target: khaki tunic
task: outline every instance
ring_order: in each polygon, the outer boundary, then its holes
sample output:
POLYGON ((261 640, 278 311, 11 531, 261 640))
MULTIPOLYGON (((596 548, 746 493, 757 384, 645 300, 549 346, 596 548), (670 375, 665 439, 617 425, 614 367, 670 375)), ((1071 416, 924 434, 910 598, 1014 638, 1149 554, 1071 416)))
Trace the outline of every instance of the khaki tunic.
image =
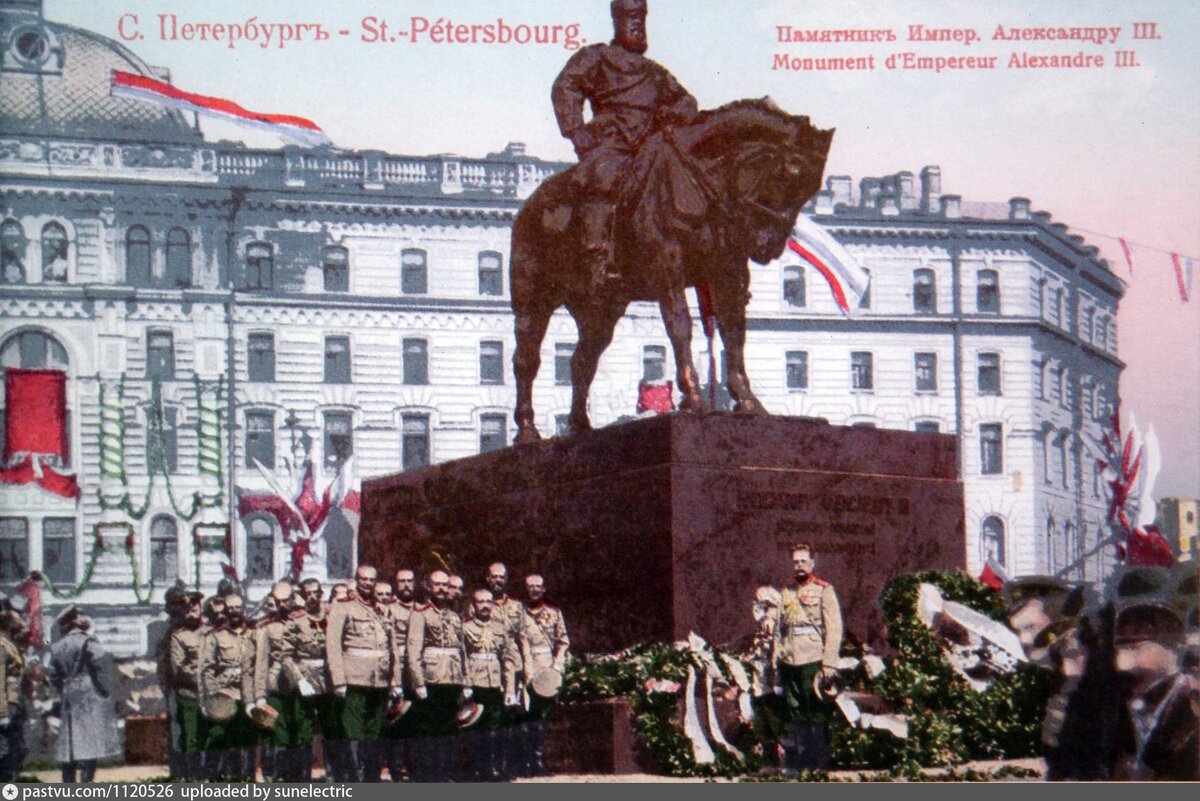
POLYGON ((290 660, 294 641, 288 634, 292 625, 290 620, 271 619, 257 627, 255 635, 256 648, 254 678, 254 699, 264 699, 269 694, 279 694, 287 691, 289 682, 284 669, 285 663, 290 660))
POLYGON ((203 698, 217 693, 242 701, 248 706, 255 702, 253 680, 255 646, 253 629, 248 626, 235 631, 223 626, 208 629, 202 638, 199 653, 199 688, 203 698))
POLYGON ((192 629, 181 627, 174 630, 170 635, 169 644, 166 681, 170 690, 183 697, 194 699, 198 697, 199 681, 200 650, 202 639, 202 631, 199 627, 192 629))
POLYGON ((837 668, 843 632, 842 618, 836 593, 829 583, 814 576, 801 587, 783 589, 778 633, 774 648, 776 661, 795 666, 819 662, 826 667, 837 668))
POLYGON ((25 659, 19 648, 5 636, 0 635, 0 718, 12 716, 15 710, 23 705, 23 696, 22 685, 25 669, 25 659))
POLYGON ((570 644, 563 614, 560 608, 547 602, 540 602, 528 607, 524 630, 527 643, 526 672, 529 678, 539 670, 552 667, 561 670, 566 659, 570 644))
POLYGON ((406 603, 401 601, 389 606, 388 613, 392 628, 393 650, 395 662, 402 674, 400 685, 406 688, 412 688, 412 679, 407 666, 407 652, 408 634, 413 611, 418 605, 414 602, 406 603))
POLYGON ((389 622, 370 605, 353 596, 347 600, 336 602, 330 610, 326 634, 326 655, 332 687, 347 686, 381 688, 397 686, 402 672, 394 669, 392 641, 389 622))
POLYGON ((487 621, 473 619, 463 623, 462 628, 465 662, 465 683, 472 687, 500 689, 507 695, 515 695, 518 656, 516 647, 504 622, 493 618, 487 621))
POLYGON ((414 688, 419 688, 427 684, 443 684, 462 685, 464 681, 464 664, 462 635, 463 624, 458 614, 449 608, 442 610, 433 605, 427 605, 413 610, 410 619, 406 649, 409 674, 414 688))
POLYGON ((284 671, 292 687, 299 687, 301 680, 307 680, 318 695, 327 693, 330 689, 327 678, 326 649, 326 637, 327 613, 323 610, 314 616, 302 611, 293 615, 286 633, 290 641, 290 647, 283 665, 284 671))

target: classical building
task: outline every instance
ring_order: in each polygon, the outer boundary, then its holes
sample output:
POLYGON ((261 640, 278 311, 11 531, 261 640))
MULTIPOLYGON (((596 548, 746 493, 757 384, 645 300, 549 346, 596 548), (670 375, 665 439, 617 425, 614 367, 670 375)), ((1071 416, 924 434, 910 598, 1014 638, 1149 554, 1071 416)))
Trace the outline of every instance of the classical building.
MULTIPOLYGON (((0 486, 0 586, 8 590, 35 569, 46 577, 51 608, 70 597, 93 610, 100 634, 116 653, 145 653, 164 589, 178 578, 209 591, 232 568, 257 599, 292 564, 291 513, 270 501, 278 489, 291 497, 308 463, 317 497, 332 484, 471 455, 511 442, 513 322, 507 295, 509 235, 519 205, 544 178, 569 165, 531 158, 518 143, 480 159, 297 148, 261 150, 207 141, 188 116, 153 104, 109 95, 112 69, 168 79, 117 42, 41 18, 39 0, 0 0, 0 278, 0 362, 5 373, 3 482, 0 486)), ((1117 395, 1116 308, 1123 289, 1093 249, 1018 198, 1002 216, 941 193, 937 168, 926 168, 918 181, 909 173, 864 181, 856 194, 848 178, 832 178, 809 210, 873 273, 870 306, 845 319, 817 275, 790 257, 755 269, 747 362, 760 399, 775 413, 818 416, 837 424, 908 428, 957 434, 966 491, 966 550, 973 570, 990 554, 1015 574, 1056 571, 1093 580, 1106 570, 1104 503, 1083 439, 1097 435, 1117 395)), ((635 303, 621 323, 590 395, 593 420, 600 425, 634 414, 639 382, 673 377, 670 349, 655 306, 635 303)), ((569 407, 574 324, 563 312, 550 325, 534 395, 542 431, 560 429, 569 407)), ((304 574, 346 578, 354 565, 355 515, 335 506, 304 563, 304 574)), ((708 362, 703 336, 696 336, 698 365, 708 362)))

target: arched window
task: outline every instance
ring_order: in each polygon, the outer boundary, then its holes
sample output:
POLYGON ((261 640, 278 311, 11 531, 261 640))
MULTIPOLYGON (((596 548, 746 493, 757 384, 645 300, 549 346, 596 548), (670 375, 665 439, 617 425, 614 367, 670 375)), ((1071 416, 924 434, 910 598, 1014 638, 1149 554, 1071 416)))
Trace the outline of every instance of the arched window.
POLYGON ((143 286, 151 284, 151 260, 150 237, 149 231, 144 226, 136 225, 129 229, 126 236, 126 283, 143 286))
POLYGON ((790 306, 801 308, 806 306, 806 294, 805 271, 801 265, 784 266, 783 279, 783 286, 782 290, 785 303, 790 306))
POLYGON ((66 232, 63 226, 56 222, 50 222, 43 227, 41 236, 42 270, 43 281, 50 282, 66 282, 68 275, 68 241, 66 232))
POLYGON ((1065 565, 1070 566, 1072 575, 1081 569, 1082 565, 1078 562, 1079 558, 1082 554, 1082 549, 1078 540, 1077 533, 1077 529, 1073 522, 1067 521, 1064 526, 1065 565))
POLYGON ((348 251, 345 247, 337 246, 330 246, 323 249, 323 284, 325 292, 349 292, 349 268, 348 251))
POLYGON ((248 244, 246 251, 246 288, 253 290, 273 288, 273 250, 270 244, 258 242, 248 244))
MULTIPOLYGON (((0 347, 0 383, 4 380, 3 372, 9 368, 68 371, 67 353, 62 345, 49 335, 38 331, 20 331, 9 336, 0 347)), ((57 399, 54 403, 46 402, 35 403, 20 413, 29 426, 25 433, 34 430, 42 432, 37 438, 43 452, 51 455, 52 465, 61 467, 70 465, 70 408, 66 409, 64 416, 59 420, 55 411, 57 407, 57 399)), ((0 397, 0 453, 5 451, 6 424, 8 400, 0 397)))
POLYGON ((934 271, 930 269, 916 269, 913 274, 913 308, 914 312, 931 314, 936 312, 936 288, 934 271))
POLYGON ((1056 550, 1057 546, 1056 539, 1056 523, 1053 515, 1049 515, 1046 520, 1045 529, 1045 551, 1046 567, 1045 572, 1051 573, 1057 570, 1058 564, 1056 557, 1056 550))
POLYGON ((246 578, 255 581, 274 581, 274 558, 276 526, 270 518, 264 515, 255 515, 245 521, 247 535, 246 540, 246 578))
POLYGON ((151 557, 151 578, 156 583, 171 583, 178 577, 178 527, 174 518, 168 515, 159 515, 152 520, 150 531, 151 557))
POLYGON ((417 249, 405 249, 401 256, 401 294, 426 294, 428 290, 427 259, 425 251, 417 249))
POLYGON ((169 288, 186 288, 191 286, 191 245, 189 233, 182 228, 177 227, 170 230, 167 235, 166 246, 166 268, 167 284, 169 288))
POLYGON ((4 221, 0 228, 0 281, 7 284, 20 284, 26 281, 25 263, 26 247, 26 242, 23 230, 20 224, 14 220, 10 219, 4 221))
POLYGON ((980 539, 982 560, 986 562, 991 561, 1003 567, 1006 563, 1005 556, 1006 550, 1004 522, 998 517, 993 515, 985 518, 982 523, 980 539))
POLYGON ((8 337, 0 348, 0 366, 5 368, 14 367, 29 369, 50 369, 67 371, 68 361, 66 352, 62 345, 50 335, 35 331, 23 331, 8 337))
POLYGON ((485 296, 503 296, 503 275, 501 254, 488 251, 479 254, 478 261, 478 276, 479 294, 485 296))
POLYGON ((977 271, 977 311, 984 313, 998 313, 1000 309, 1000 296, 997 270, 986 269, 977 271))

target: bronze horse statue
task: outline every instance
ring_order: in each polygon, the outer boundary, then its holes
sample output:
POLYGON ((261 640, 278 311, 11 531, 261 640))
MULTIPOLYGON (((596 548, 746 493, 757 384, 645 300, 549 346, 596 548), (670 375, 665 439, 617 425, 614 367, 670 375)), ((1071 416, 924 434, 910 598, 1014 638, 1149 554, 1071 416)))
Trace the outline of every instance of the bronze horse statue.
POLYGON ((727 389, 739 413, 766 413, 750 387, 743 360, 750 277, 748 259, 763 265, 780 256, 801 208, 819 189, 833 131, 815 129, 806 117, 788 115, 767 99, 738 101, 701 113, 688 125, 660 130, 646 139, 622 182, 614 219, 614 257, 621 279, 594 291, 571 212, 580 191, 569 170, 546 181, 531 196, 517 216, 513 229, 510 279, 517 345, 515 355, 517 445, 540 440, 534 420, 532 389, 540 364, 540 348, 553 312, 565 304, 578 326, 578 340, 571 364, 573 393, 569 424, 571 433, 591 429, 586 400, 601 356, 613 338, 615 326, 631 301, 657 301, 673 348, 681 411, 701 411, 705 406, 691 351, 693 325, 684 291, 688 286, 706 288, 726 352, 727 389))

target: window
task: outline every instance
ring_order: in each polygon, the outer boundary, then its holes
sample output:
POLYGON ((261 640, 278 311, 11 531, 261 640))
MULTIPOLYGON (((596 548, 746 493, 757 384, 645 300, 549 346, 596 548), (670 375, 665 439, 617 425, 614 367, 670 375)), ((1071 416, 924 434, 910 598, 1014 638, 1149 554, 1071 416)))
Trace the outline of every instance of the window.
POLYGON ((925 392, 933 392, 937 390, 937 353, 915 353, 914 358, 915 382, 915 390, 925 392))
POLYGON ((1064 387, 1065 367, 1059 366, 1053 370, 1052 376, 1053 380, 1052 395, 1052 400, 1058 400, 1061 404, 1065 397, 1064 387))
POLYGON ((1081 330, 1079 334, 1081 338, 1088 342, 1092 342, 1095 330, 1095 310, 1092 308, 1087 308, 1083 316, 1081 330))
POLYGON ((249 382, 275 382, 275 347, 273 333, 251 333, 248 338, 247 372, 249 382))
POLYGON ((1089 383, 1085 383, 1081 389, 1081 396, 1082 414, 1087 419, 1091 419, 1095 414, 1095 387, 1089 383))
POLYGON ((0 366, 30 369, 40 369, 67 370, 68 366, 66 351, 53 337, 36 331, 25 331, 9 337, 0 350, 0 366))
POLYGON ((877 424, 873 422, 869 421, 859 421, 851 424, 851 427, 855 428, 866 429, 873 429, 877 428, 877 424))
POLYGON ((425 385, 429 383, 428 358, 428 346, 426 340, 420 339, 404 339, 402 345, 402 359, 403 383, 407 385, 425 385))
POLYGON ((166 243, 166 277, 168 288, 186 288, 191 286, 191 249, 190 236, 186 230, 177 227, 171 229, 168 233, 166 243))
POLYGON ((1003 468, 1002 447, 1002 429, 1001 424, 982 424, 980 427, 981 475, 997 475, 1001 473, 1003 468))
POLYGON ((246 544, 246 578, 252 581, 270 581, 274 579, 274 560, 275 528, 270 519, 264 516, 254 516, 248 521, 246 544))
POLYGON ((1047 362, 1043 361, 1038 361, 1033 363, 1033 376, 1035 397, 1044 400, 1046 399, 1047 385, 1046 378, 1047 362))
POLYGON ((273 289, 273 250, 271 244, 257 242, 247 245, 246 252, 246 288, 250 290, 273 289))
POLYGON ((430 419, 428 415, 420 414, 403 414, 402 419, 402 466, 404 470, 408 470, 420 468, 430 464, 430 419))
POLYGON ((28 519, 20 517, 1 517, 0 522, 0 582, 18 582, 27 578, 29 571, 29 552, 28 519))
POLYGON ((152 408, 147 410, 147 469, 150 474, 166 471, 167 475, 176 473, 178 464, 178 427, 178 409, 173 407, 163 407, 156 410, 152 408))
POLYGON ((992 562, 1001 566, 1005 566, 1005 526, 998 516, 988 516, 983 521, 981 528, 981 555, 984 562, 992 562))
POLYGON ((152 520, 150 531, 151 557, 151 579, 156 583, 171 583, 178 577, 178 530, 176 521, 168 515, 159 515, 152 520))
POLYGON ((643 347, 643 381, 654 382, 664 380, 665 374, 666 350, 664 346, 651 345, 643 347))
POLYGON ((269 470, 275 470, 275 438, 274 413, 269 411, 246 411, 246 468, 254 469, 256 460, 269 470))
POLYGON ((1061 375, 1059 382, 1061 387, 1060 404, 1064 409, 1071 409, 1074 398, 1074 387, 1073 383, 1070 379, 1070 371, 1064 365, 1060 370, 1061 375))
POLYGON ((327 336, 325 340, 325 348, 324 382, 328 384, 351 384, 350 341, 348 336, 327 336))
POLYGON ((507 445, 506 428, 506 416, 498 414, 486 414, 481 416, 480 443, 480 453, 485 453, 502 449, 507 445))
POLYGON ((150 330, 147 334, 147 349, 145 371, 146 379, 175 380, 175 358, 172 332, 150 330))
POLYGON ((981 395, 1001 395, 1000 358, 998 353, 979 353, 978 357, 977 370, 978 392, 981 395))
POLYGON ((62 225, 56 222, 50 222, 43 227, 41 238, 42 264, 42 272, 43 280, 47 282, 66 282, 68 275, 68 241, 66 232, 62 225))
POLYGON ((346 248, 338 246, 330 246, 323 249, 323 266, 324 288, 325 292, 349 292, 349 275, 348 252, 346 248))
POLYGON ((788 389, 806 389, 808 385, 808 353, 804 351, 790 351, 785 354, 786 362, 786 385, 788 389))
POLYGON ((940 433, 940 424, 935 421, 917 421, 914 426, 914 430, 919 433, 940 433))
POLYGON ((555 416, 554 420, 555 424, 555 436, 561 437, 569 434, 570 424, 569 419, 569 415, 563 414, 555 416))
POLYGON ((1054 298, 1053 302, 1055 319, 1054 322, 1062 327, 1066 327, 1065 306, 1065 292, 1063 288, 1059 287, 1054 290, 1054 298))
POLYGON ((330 411, 324 413, 324 455, 326 466, 332 468, 340 467, 353 453, 352 415, 348 412, 330 411))
POLYGON ((871 292, 872 294, 871 271, 864 268, 863 271, 866 276, 866 288, 862 296, 859 308, 864 309, 870 309, 872 301, 871 292))
POLYGON ((913 311, 920 313, 936 313, 936 288, 934 271, 930 269, 918 269, 913 272, 913 311))
POLYGON ((126 283, 145 286, 150 284, 152 279, 151 266, 150 233, 145 227, 139 225, 129 228, 126 237, 126 283))
POLYGON ((791 306, 801 308, 806 306, 806 295, 805 272, 804 268, 800 266, 786 266, 783 272, 783 296, 786 303, 791 306))
POLYGON ((20 284, 26 281, 25 264, 26 242, 23 230, 19 223, 12 219, 4 221, 0 228, 0 281, 9 284, 20 284))
POLYGON ((479 255, 478 264, 478 274, 479 294, 486 296, 503 296, 503 283, 502 260, 500 253, 490 252, 484 252, 479 255))
POLYGON ((851 388, 855 390, 873 390, 873 355, 868 352, 851 352, 851 388))
POLYGON ((575 343, 555 343, 555 385, 572 385, 572 375, 571 364, 576 345, 575 343))
POLYGON ((503 370, 503 343, 499 341, 486 341, 480 343, 480 384, 500 385, 504 383, 503 370))
POLYGON ((1068 446, 1065 435, 1056 442, 1056 458, 1059 471, 1059 485, 1065 489, 1069 488, 1069 471, 1068 446))
POLYGON ((1106 350, 1108 345, 1108 330, 1110 322, 1107 317, 1101 317, 1096 326, 1095 333, 1095 343, 1098 348, 1102 350, 1106 350))
POLYGON ((58 584, 74 584, 76 580, 76 518, 52 518, 43 519, 43 562, 42 573, 52 582, 58 584))
POLYGON ((995 270, 985 269, 977 272, 977 311, 983 313, 998 313, 1000 309, 1000 300, 998 280, 998 274, 995 270))
POLYGON ((426 294, 428 290, 427 279, 427 263, 425 251, 409 249, 402 251, 401 262, 401 294, 426 294))

